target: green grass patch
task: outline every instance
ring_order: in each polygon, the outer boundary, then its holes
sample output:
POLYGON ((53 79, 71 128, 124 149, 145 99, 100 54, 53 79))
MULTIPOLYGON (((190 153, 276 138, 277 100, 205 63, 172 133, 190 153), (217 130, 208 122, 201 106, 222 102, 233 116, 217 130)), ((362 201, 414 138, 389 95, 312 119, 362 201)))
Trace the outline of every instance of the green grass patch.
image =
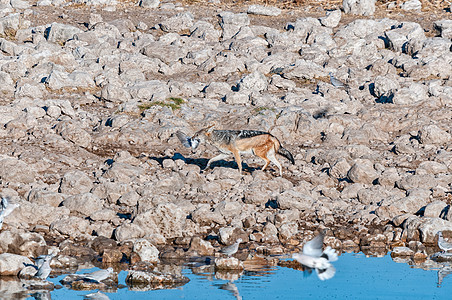
POLYGON ((263 114, 264 111, 269 110, 276 113, 276 109, 275 108, 263 107, 257 107, 253 109, 254 114, 263 114))
POLYGON ((154 106, 167 107, 171 108, 173 111, 181 108, 181 105, 186 101, 181 98, 171 97, 164 101, 154 101, 138 105, 138 108, 142 111, 144 111, 154 106))

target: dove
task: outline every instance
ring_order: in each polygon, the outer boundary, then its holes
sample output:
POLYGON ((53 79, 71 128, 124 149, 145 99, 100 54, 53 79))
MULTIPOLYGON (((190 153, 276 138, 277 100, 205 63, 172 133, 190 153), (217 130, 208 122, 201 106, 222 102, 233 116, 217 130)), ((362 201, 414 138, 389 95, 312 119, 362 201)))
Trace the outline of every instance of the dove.
POLYGON ((238 251, 239 245, 242 241, 242 239, 240 238, 238 239, 237 239, 235 243, 231 245, 225 247, 220 250, 220 253, 226 254, 226 255, 230 256, 234 254, 238 251))
MULTIPOLYGON (((45 281, 50 274, 51 272, 50 262, 53 258, 56 255, 50 254, 52 255, 47 255, 42 258, 38 260, 39 264, 38 270, 36 274, 35 273, 35 277, 39 278, 45 281)), ((38 265, 38 263, 35 264, 38 265)))
POLYGON ((57 255, 54 253, 50 253, 52 254, 45 255, 41 255, 35 258, 34 259, 35 265, 38 270, 42 265, 44 262, 46 258, 52 259, 57 255))
POLYGON ((90 273, 82 274, 78 274, 82 277, 86 279, 91 280, 96 282, 100 282, 108 278, 113 273, 113 269, 112 267, 108 267, 110 268, 98 270, 90 273))
POLYGON ((329 74, 331 84, 335 87, 340 88, 344 88, 345 86, 345 84, 338 79, 334 77, 334 76, 331 71, 329 74))
POLYGON ((440 232, 437 232, 438 238, 438 247, 444 252, 448 252, 446 251, 452 250, 452 243, 451 243, 447 241, 443 238, 442 231, 438 231, 440 232))
POLYGON ((335 267, 330 263, 339 259, 335 250, 328 246, 325 250, 322 250, 325 233, 322 232, 311 240, 306 243, 303 247, 302 253, 294 253, 292 257, 304 266, 315 270, 320 280, 326 280, 332 278, 335 274, 335 267))
POLYGON ((16 204, 9 203, 9 202, 8 198, 4 197, 2 197, 0 201, 0 230, 2 227, 4 218, 10 214, 15 208, 19 207, 19 204, 16 203, 16 204))
POLYGON ((188 148, 196 149, 198 146, 200 141, 197 139, 193 139, 181 131, 178 131, 177 130, 176 135, 181 143, 182 143, 182 145, 188 148))

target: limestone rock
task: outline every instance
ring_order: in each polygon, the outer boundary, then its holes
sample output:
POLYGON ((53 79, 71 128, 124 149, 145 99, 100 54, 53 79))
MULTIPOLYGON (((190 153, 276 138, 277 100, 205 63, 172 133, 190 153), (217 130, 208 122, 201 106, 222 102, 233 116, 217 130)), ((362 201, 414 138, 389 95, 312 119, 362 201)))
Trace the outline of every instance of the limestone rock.
POLYGON ((391 256, 392 257, 403 257, 410 256, 410 257, 414 255, 414 251, 407 247, 395 247, 392 249, 391 256))
POLYGON ((45 240, 41 235, 37 233, 16 231, 7 231, 3 230, 0 234, 0 250, 13 254, 23 255, 29 257, 36 257, 42 254, 44 254, 47 249, 45 240))
POLYGON ((67 40, 72 39, 75 34, 82 32, 83 31, 78 28, 70 25, 58 23, 52 23, 48 31, 47 38, 48 42, 59 43, 65 43, 67 40))
POLYGON ((281 10, 278 8, 269 6, 257 5, 250 5, 248 8, 247 13, 250 14, 260 15, 269 16, 277 16, 281 14, 281 10))
POLYGON ((420 234, 421 242, 428 243, 434 243, 435 241, 435 237, 438 231, 444 231, 448 230, 451 231, 452 229, 452 222, 448 221, 438 218, 427 218, 427 217, 422 219, 422 223, 419 226, 419 230, 420 234))
POLYGON ((0 179, 5 182, 17 182, 25 184, 33 182, 37 176, 36 172, 33 167, 21 160, 11 157, 2 157, 0 160, 0 179))
POLYGON ((370 184, 379 176, 373 166, 372 162, 369 160, 357 160, 352 166, 348 172, 347 175, 350 180, 356 183, 359 182, 359 183, 370 184))
POLYGON ((102 209, 103 205, 103 201, 95 195, 91 193, 82 193, 80 194, 74 195, 67 198, 62 202, 63 206, 74 212, 78 212, 86 216, 90 215, 95 211, 102 209))
POLYGON ((76 170, 78 171, 70 171, 64 174, 59 188, 59 192, 61 193, 73 195, 90 192, 90 191, 93 186, 93 182, 84 172, 76 170))
POLYGON ((451 140, 452 142, 452 137, 450 133, 441 128, 436 125, 427 125, 422 128, 419 132, 419 138, 422 144, 439 144, 450 143, 451 140))
POLYGON ((86 234, 91 234, 91 228, 88 220, 73 216, 71 217, 67 217, 53 222, 50 227, 51 231, 56 232, 64 236, 69 236, 74 238, 82 236, 86 234))
POLYGON ((421 1, 417 0, 411 0, 404 2, 400 4, 400 8, 403 10, 407 11, 412 10, 419 10, 422 8, 422 4, 421 1))
POLYGON ((84 148, 88 148, 91 144, 92 139, 89 133, 80 127, 80 123, 79 125, 74 122, 67 121, 69 122, 62 122, 58 124, 55 129, 57 133, 61 135, 64 139, 70 141, 79 146, 84 148))
POLYGON ((1 254, 0 255, 0 275, 5 276, 16 276, 24 266, 25 265, 29 264, 33 264, 33 262, 25 256, 18 255, 9 253, 3 253, 1 254))
POLYGON ((334 10, 332 11, 328 11, 326 12, 326 16, 319 19, 321 24, 324 26, 332 28, 336 27, 339 23, 341 19, 341 11, 339 10, 334 10))
POLYGON ((159 262, 159 253, 158 249, 147 240, 145 239, 139 239, 134 242, 133 247, 133 252, 137 253, 142 261, 146 261, 148 262, 155 263, 159 262))
POLYGON ((156 7, 157 9, 160 4, 160 0, 141 0, 139 4, 141 7, 155 9, 156 7))
POLYGON ((357 15, 368 16, 370 16, 374 14, 375 10, 375 0, 344 0, 342 5, 343 7, 344 12, 348 14, 349 13, 357 15))
POLYGON ((191 241, 189 251, 196 251, 199 255, 204 256, 213 255, 214 251, 214 247, 212 246, 210 242, 204 240, 199 237, 193 237, 191 241))
POLYGON ((186 13, 180 13, 163 21, 160 25, 160 27, 163 31, 168 32, 181 32, 184 30, 189 30, 189 29, 193 24, 193 22, 194 18, 192 14, 188 12, 184 12, 186 13))
POLYGON ((225 258, 215 258, 215 268, 219 270, 243 270, 244 268, 243 262, 234 257, 229 257, 225 258))
POLYGON ((442 217, 444 218, 448 209, 447 210, 448 205, 445 202, 441 201, 435 201, 431 203, 430 203, 425 207, 424 212, 424 216, 427 217, 431 217, 435 218, 442 217))
POLYGON ((177 274, 162 273, 157 271, 149 272, 134 270, 129 271, 125 280, 129 285, 133 286, 144 287, 149 286, 149 288, 153 288, 174 287, 181 286, 189 282, 189 279, 183 275, 177 274))

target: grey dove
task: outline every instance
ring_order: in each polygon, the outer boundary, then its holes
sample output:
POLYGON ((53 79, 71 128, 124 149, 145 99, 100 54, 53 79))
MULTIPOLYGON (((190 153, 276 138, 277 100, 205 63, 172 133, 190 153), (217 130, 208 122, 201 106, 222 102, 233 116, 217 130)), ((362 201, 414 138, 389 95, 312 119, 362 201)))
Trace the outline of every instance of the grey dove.
POLYGON ((225 247, 220 250, 220 253, 226 254, 226 255, 230 256, 234 254, 238 251, 239 245, 242 241, 242 239, 240 238, 238 239, 237 239, 235 243, 231 245, 225 247))
POLYGON ((443 250, 443 252, 448 252, 446 251, 452 250, 452 243, 445 240, 442 234, 442 231, 440 231, 437 233, 438 237, 438 245, 441 250, 443 250))

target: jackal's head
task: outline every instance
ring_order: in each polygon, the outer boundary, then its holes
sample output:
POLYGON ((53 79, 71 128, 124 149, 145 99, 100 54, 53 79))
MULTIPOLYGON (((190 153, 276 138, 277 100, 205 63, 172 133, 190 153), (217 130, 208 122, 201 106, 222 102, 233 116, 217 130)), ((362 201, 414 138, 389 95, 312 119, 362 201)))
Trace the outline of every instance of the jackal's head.
POLYGON ((196 149, 198 147, 200 143, 205 142, 205 141, 213 130, 216 124, 214 123, 208 127, 202 129, 195 133, 191 139, 191 145, 192 149, 196 149))

